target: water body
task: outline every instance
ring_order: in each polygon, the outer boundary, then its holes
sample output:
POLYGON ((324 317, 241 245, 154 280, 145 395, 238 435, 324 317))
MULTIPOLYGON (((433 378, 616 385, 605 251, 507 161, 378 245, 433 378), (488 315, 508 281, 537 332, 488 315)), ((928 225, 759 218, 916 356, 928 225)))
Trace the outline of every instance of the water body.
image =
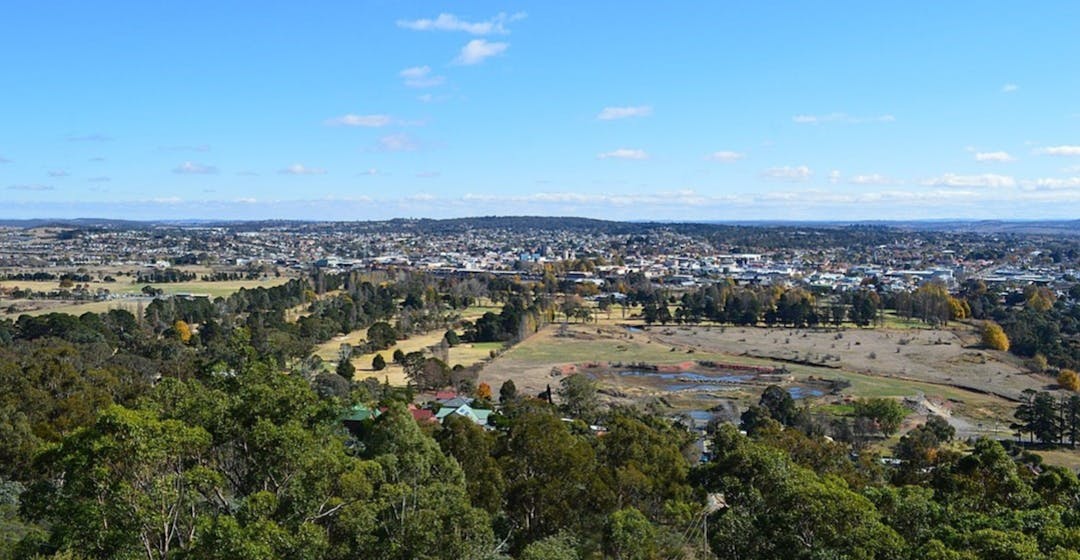
MULTIPOLYGON (((629 377, 642 377, 661 380, 661 389, 671 392, 694 391, 728 391, 734 389, 733 385, 738 385, 750 382, 754 379, 754 375, 740 375, 736 374, 718 375, 707 375, 691 372, 661 372, 633 370, 621 371, 618 375, 629 377)), ((822 390, 798 386, 787 387, 788 391, 794 399, 801 399, 809 397, 815 397, 823 395, 822 390)))

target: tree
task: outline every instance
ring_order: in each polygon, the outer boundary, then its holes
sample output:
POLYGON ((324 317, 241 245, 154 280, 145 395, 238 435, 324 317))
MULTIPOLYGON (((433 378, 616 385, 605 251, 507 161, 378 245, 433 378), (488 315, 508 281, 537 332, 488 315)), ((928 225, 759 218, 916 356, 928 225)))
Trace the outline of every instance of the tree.
POLYGON ((373 323, 368 329, 367 334, 367 338, 369 342, 375 350, 382 350, 391 347, 396 343, 398 336, 397 331, 388 323, 384 321, 373 323))
POLYGON ((560 409, 573 418, 578 418, 590 422, 595 419, 599 406, 599 401, 596 381, 585 374, 573 374, 562 378, 558 392, 560 399, 560 409))
POLYGON ((456 460, 444 453, 433 439, 423 433, 404 405, 393 402, 376 422, 366 442, 366 455, 380 466, 381 476, 370 499, 369 513, 374 515, 375 539, 367 544, 364 556, 393 559, 472 557, 493 547, 493 535, 487 513, 470 505, 464 473, 456 460))
POLYGON ((882 523, 881 515, 867 498, 849 489, 845 483, 835 476, 820 477, 812 471, 796 465, 781 451, 753 441, 737 432, 734 426, 723 425, 714 436, 714 460, 697 471, 695 476, 701 488, 710 493, 723 495, 723 506, 708 516, 709 543, 713 553, 722 558, 795 559, 838 558, 895 558, 904 543, 897 533, 882 523))
POLYGON ((476 398, 489 401, 492 397, 492 392, 491 387, 488 383, 482 382, 477 386, 476 393, 476 398))
POLYGON ((373 370, 378 371, 385 369, 387 365, 385 360, 381 354, 376 354, 372 361, 372 366, 373 370))
POLYGON ((213 483, 213 475, 201 467, 199 458, 211 445, 210 434, 201 428, 188 426, 179 421, 162 419, 152 412, 135 411, 116 406, 105 410, 92 427, 75 433, 39 459, 39 466, 54 476, 53 482, 40 482, 23 499, 31 518, 51 524, 51 544, 58 549, 72 549, 102 558, 143 556, 152 560, 168 558, 171 550, 189 547, 195 529, 197 505, 203 500, 200 491, 201 484, 213 483))
POLYGON ((889 436, 897 432, 901 423, 909 412, 905 407, 894 399, 884 398, 857 399, 854 404, 854 412, 856 417, 864 417, 873 420, 884 435, 889 436))
POLYGON ((512 379, 508 379, 501 385, 500 389, 499 402, 505 405, 511 402, 517 398, 517 389, 512 379))
POLYGON ((433 357, 425 358, 422 352, 412 352, 406 355, 403 366, 406 376, 412 384, 422 390, 441 389, 451 383, 451 371, 445 362, 433 357))
POLYGON ((184 343, 188 343, 193 335, 190 326, 184 321, 178 320, 174 322, 173 329, 175 332, 178 339, 184 343))
POLYGON ((355 373, 355 368, 350 358, 346 358, 339 361, 335 371, 340 376, 348 380, 352 380, 355 373))
POLYGON ((983 346, 990 349, 1002 351, 1008 351, 1011 343, 1000 325, 991 321, 986 321, 983 325, 981 335, 981 339, 983 346))
POLYGON ((633 507, 615 511, 609 516, 604 538, 604 548, 615 560, 647 560, 654 557, 656 545, 656 529, 645 515, 633 507))
POLYGON ((1063 388, 1072 391, 1076 391, 1080 390, 1080 375, 1078 375, 1076 371, 1068 369, 1062 369, 1057 377, 1057 383, 1063 388))
POLYGON ((492 515, 496 515, 502 508, 505 490, 505 479, 497 461, 493 456, 495 444, 495 437, 471 420, 459 415, 449 415, 443 425, 443 429, 438 432, 437 440, 443 452, 454 458, 460 464, 465 475, 466 485, 471 504, 485 510, 492 515))
POLYGON ((797 412, 794 400, 788 391, 776 385, 769 385, 764 391, 759 401, 759 405, 768 410, 770 416, 785 426, 793 426, 797 416, 797 412))
POLYGON ((518 529, 514 535, 520 545, 567 530, 576 533, 584 529, 594 512, 605 512, 612 502, 610 492, 600 477, 594 450, 588 439, 570 433, 567 423, 563 422, 546 405, 528 408, 518 413, 500 444, 497 456, 507 481, 505 513, 518 529))
POLYGON ((519 556, 520 560, 577 560, 581 558, 577 550, 577 540, 571 535, 564 532, 541 539, 525 546, 519 556))

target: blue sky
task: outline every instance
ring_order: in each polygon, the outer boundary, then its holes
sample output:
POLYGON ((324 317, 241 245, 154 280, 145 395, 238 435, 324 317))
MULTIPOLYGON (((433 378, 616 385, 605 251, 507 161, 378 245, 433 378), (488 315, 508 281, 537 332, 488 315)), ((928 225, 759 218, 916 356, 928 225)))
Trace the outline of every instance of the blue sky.
POLYGON ((503 214, 574 215, 619 219, 791 219, 1080 218, 1080 2, 1064 2, 391 2, 65 2, 13 0, 4 4, 0 33, 0 218, 58 217, 369 219, 503 214))

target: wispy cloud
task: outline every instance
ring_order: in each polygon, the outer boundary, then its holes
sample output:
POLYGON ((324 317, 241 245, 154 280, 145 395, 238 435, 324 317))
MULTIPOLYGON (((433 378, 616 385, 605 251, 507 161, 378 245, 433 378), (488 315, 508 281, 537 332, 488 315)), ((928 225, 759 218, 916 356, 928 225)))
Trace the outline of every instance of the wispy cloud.
POLYGON ((217 167, 209 165, 201 164, 189 161, 185 161, 172 170, 173 173, 178 174, 196 175, 197 174, 205 175, 218 173, 217 167))
POLYGON ((418 140, 403 132, 399 132, 381 137, 377 141, 377 150, 387 152, 407 152, 419 150, 420 144, 418 140))
POLYGON ((1057 190, 1080 189, 1080 177, 1069 177, 1065 178, 1042 178, 1022 181, 1021 184, 1025 190, 1057 190))
POLYGON ((606 107, 595 117, 600 120, 614 120, 635 117, 643 117, 652 115, 653 110, 651 106, 624 106, 620 107, 606 107))
POLYGON ((808 180, 813 174, 812 170, 807 166, 789 166, 775 167, 764 170, 761 174, 765 179, 795 182, 808 180))
POLYGON ((107 142, 112 140, 111 137, 98 133, 90 133, 92 134, 67 136, 67 141, 72 142, 107 142))
POLYGON ((865 174, 855 175, 849 178, 848 183, 856 185, 873 185, 878 186, 899 184, 897 181, 881 174, 873 173, 875 174, 865 174))
POLYGON ((49 191, 54 190, 54 187, 48 185, 36 184, 17 184, 6 187, 10 190, 29 191, 49 191))
POLYGON ((392 123, 392 117, 382 114, 361 115, 353 114, 348 114, 341 116, 325 120, 326 125, 335 126, 362 127, 381 127, 386 126, 392 123))
POLYGON ((432 70, 430 66, 425 65, 406 68, 399 72, 399 76, 404 80, 404 84, 408 87, 415 88, 424 88, 433 87, 441 85, 445 82, 445 77, 432 74, 432 70))
POLYGON ((95 176, 87 179, 88 182, 101 183, 110 182, 112 177, 104 176, 95 176))
POLYGON ((303 175, 321 175, 326 174, 326 170, 321 168, 316 168, 308 167, 300 163, 296 163, 278 171, 279 174, 288 175, 294 175, 298 176, 303 175))
POLYGON ((454 62, 461 65, 473 65, 478 64, 489 58, 500 54, 506 51, 509 47, 509 43, 503 42, 492 42, 482 39, 475 39, 470 41, 464 46, 454 62))
POLYGON ((1080 156, 1080 145, 1060 145, 1058 146, 1054 146, 1046 147, 1036 150, 1037 153, 1045 155, 1058 156, 1080 156))
POLYGON ((991 162, 1004 163, 1013 162, 1017 159, 1005 151, 996 151, 992 152, 976 152, 974 155, 974 159, 979 162, 991 162))
POLYGON ((597 155, 597 159, 612 159, 635 160, 645 160, 649 158, 649 154, 645 151, 641 149, 620 148, 610 151, 601 153, 597 155))
POLYGON ((359 176, 376 176, 381 174, 377 168, 369 168, 358 173, 359 176))
POLYGON ((985 188, 1010 188, 1015 187, 1017 183, 1014 177, 995 174, 961 175, 947 173, 941 176, 925 180, 922 184, 926 186, 944 187, 985 188))
POLYGON ((49 170, 46 174, 50 177, 58 178, 67 177, 70 175, 66 170, 49 170))
POLYGON ((1014 83, 1007 83, 1002 86, 1000 91, 1007 94, 1016 92, 1020 89, 1018 85, 1014 83))
POLYGON ((727 163, 732 163, 746 158, 746 154, 741 152, 723 150, 721 151, 717 151, 705 156, 705 160, 727 163))
POLYGON ((440 31, 463 32, 474 35, 505 34, 510 34, 507 24, 525 19, 526 15, 523 11, 512 14, 500 13, 488 20, 472 22, 464 20, 453 14, 441 13, 433 19, 397 20, 398 27, 418 31, 440 31))
POLYGON ((894 116, 890 114, 885 114, 877 116, 863 117, 855 116, 842 112, 828 113, 830 114, 818 115, 804 114, 794 116, 792 120, 798 124, 810 124, 815 125, 832 123, 853 124, 878 123, 890 123, 896 120, 894 116))

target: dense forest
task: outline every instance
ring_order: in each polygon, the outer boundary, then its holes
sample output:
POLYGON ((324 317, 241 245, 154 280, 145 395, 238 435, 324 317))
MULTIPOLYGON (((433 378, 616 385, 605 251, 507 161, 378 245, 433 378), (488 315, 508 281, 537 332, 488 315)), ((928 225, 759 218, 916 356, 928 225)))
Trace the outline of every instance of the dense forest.
MULTIPOLYGON (((894 435, 904 414, 895 400, 871 399, 856 402, 853 418, 829 419, 798 405, 785 390, 772 386, 742 415, 741 424, 713 424, 706 455, 688 426, 656 415, 653 409, 599 407, 595 383, 580 375, 564 378, 553 400, 518 393, 511 381, 496 391, 466 383, 457 387, 497 410, 486 427, 453 415, 440 425, 414 420, 412 389, 343 377, 311 360, 312 346, 341 333, 372 326, 391 339, 414 329, 448 328, 474 340, 512 340, 556 314, 542 283, 526 286, 500 280, 447 280, 408 272, 374 279, 353 273, 297 279, 275 288, 240 291, 227 298, 159 298, 136 314, 120 310, 77 316, 53 314, 0 322, 0 509, 0 558, 289 558, 546 558, 864 558, 975 559, 1080 558, 1080 480, 1069 470, 1047 465, 1016 442, 957 441, 950 426, 934 416, 899 439, 886 463, 867 444, 894 435), (455 319, 454 312, 480 297, 499 301, 504 307, 471 323, 455 319), (349 430, 341 421, 356 404, 382 413, 349 430)), ((675 297, 662 293, 633 296, 658 308, 672 304, 681 320, 703 317, 729 321, 728 302, 744 296, 732 287, 675 297)), ((975 301, 978 285, 962 297, 972 312, 994 317, 1021 342, 1009 316, 1066 309, 1037 291, 1005 305, 975 301)), ((811 293, 757 293, 778 322, 796 324, 817 307, 811 293)), ((1031 437, 1073 442, 1061 425, 1044 434, 1046 398, 1032 393, 1016 417, 1031 437)), ((848 317, 872 317, 870 306, 887 305, 870 287, 839 301, 848 317)), ((1050 402, 1056 419, 1068 410, 1050 402)))

